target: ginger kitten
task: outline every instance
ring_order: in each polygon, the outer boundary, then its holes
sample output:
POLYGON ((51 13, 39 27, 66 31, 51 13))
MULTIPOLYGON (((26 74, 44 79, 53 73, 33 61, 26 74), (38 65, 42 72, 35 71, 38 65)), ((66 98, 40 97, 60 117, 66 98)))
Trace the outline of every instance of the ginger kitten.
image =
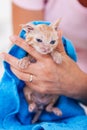
MULTIPOLYGON (((22 25, 22 29, 26 31, 26 42, 34 48, 35 48, 35 50, 44 55, 49 54, 51 55, 55 63, 60 64, 62 63, 62 57, 60 53, 56 50, 56 48, 58 45, 58 28, 60 20, 59 20, 53 24, 48 25, 44 24, 40 24, 36 25, 30 24, 32 23, 24 24, 22 25)), ((62 115, 62 113, 60 109, 56 107, 54 107, 54 105, 58 99, 59 95, 55 94, 42 94, 35 91, 30 88, 28 87, 30 86, 25 86, 24 89, 24 94, 27 101, 29 105, 28 110, 31 112, 35 112, 35 115, 32 121, 32 123, 36 123, 34 122, 38 121, 39 117, 44 109, 45 110, 48 112, 53 112, 55 115, 60 116, 62 115)), ((22 69, 27 68, 30 63, 35 61, 32 56, 27 56, 20 60, 19 60, 18 64, 22 69)))

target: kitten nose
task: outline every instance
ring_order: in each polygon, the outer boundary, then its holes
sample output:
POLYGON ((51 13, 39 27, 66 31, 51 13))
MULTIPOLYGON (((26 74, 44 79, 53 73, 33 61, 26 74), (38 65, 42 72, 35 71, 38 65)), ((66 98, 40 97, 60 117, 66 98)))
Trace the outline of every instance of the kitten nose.
POLYGON ((48 47, 43 47, 44 51, 49 51, 51 49, 48 47))
POLYGON ((40 47, 43 52, 49 52, 50 50, 50 49, 49 45, 43 43, 43 45, 42 43, 40 47))
POLYGON ((43 44, 44 49, 45 48, 49 48, 49 44, 43 44))

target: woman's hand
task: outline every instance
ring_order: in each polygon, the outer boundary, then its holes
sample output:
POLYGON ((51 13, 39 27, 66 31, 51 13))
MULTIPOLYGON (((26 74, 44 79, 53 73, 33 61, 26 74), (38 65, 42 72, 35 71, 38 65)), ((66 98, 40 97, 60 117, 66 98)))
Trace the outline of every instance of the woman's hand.
POLYGON ((34 90, 41 93, 46 93, 63 95, 78 99, 87 97, 86 95, 87 89, 87 75, 83 72, 81 71, 77 65, 73 60, 69 58, 65 52, 62 42, 61 37, 62 37, 61 32, 58 33, 59 37, 59 43, 57 49, 61 54, 63 58, 63 62, 61 64, 57 64, 55 63, 50 55, 42 55, 37 52, 22 39, 17 36, 11 36, 10 39, 13 42, 11 43, 15 43, 19 46, 25 50, 36 59, 37 62, 33 63, 30 63, 30 64, 27 68, 23 69, 18 66, 19 59, 18 59, 14 57, 9 54, 5 53, 5 52, 0 54, 0 56, 2 56, 4 60, 8 62, 11 66, 11 69, 14 74, 20 79, 24 81, 25 81, 26 84, 34 90), (32 82, 30 82, 31 74, 32 76, 32 82))

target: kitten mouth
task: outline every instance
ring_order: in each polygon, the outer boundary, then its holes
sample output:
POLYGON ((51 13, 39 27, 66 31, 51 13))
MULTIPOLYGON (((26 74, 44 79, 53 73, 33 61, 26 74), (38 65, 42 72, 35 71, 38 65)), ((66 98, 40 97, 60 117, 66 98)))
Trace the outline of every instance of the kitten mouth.
POLYGON ((52 50, 48 49, 41 48, 41 52, 44 54, 47 54, 51 52, 51 51, 52 50))

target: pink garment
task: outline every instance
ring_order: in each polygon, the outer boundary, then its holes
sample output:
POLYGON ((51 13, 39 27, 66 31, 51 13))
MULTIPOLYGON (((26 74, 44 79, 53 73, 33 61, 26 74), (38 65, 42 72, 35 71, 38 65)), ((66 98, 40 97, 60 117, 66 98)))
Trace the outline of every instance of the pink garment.
POLYGON ((60 27, 63 31, 63 35, 70 39, 73 43, 77 51, 78 57, 78 64, 82 70, 86 72, 87 73, 87 41, 87 8, 82 6, 78 1, 79 0, 13 0, 14 3, 23 8, 30 10, 39 10, 44 9, 44 14, 45 12, 44 18, 46 21, 50 21, 53 22, 59 18, 62 18, 62 20, 60 24, 60 27), (46 1, 48 2, 45 2, 46 1))

